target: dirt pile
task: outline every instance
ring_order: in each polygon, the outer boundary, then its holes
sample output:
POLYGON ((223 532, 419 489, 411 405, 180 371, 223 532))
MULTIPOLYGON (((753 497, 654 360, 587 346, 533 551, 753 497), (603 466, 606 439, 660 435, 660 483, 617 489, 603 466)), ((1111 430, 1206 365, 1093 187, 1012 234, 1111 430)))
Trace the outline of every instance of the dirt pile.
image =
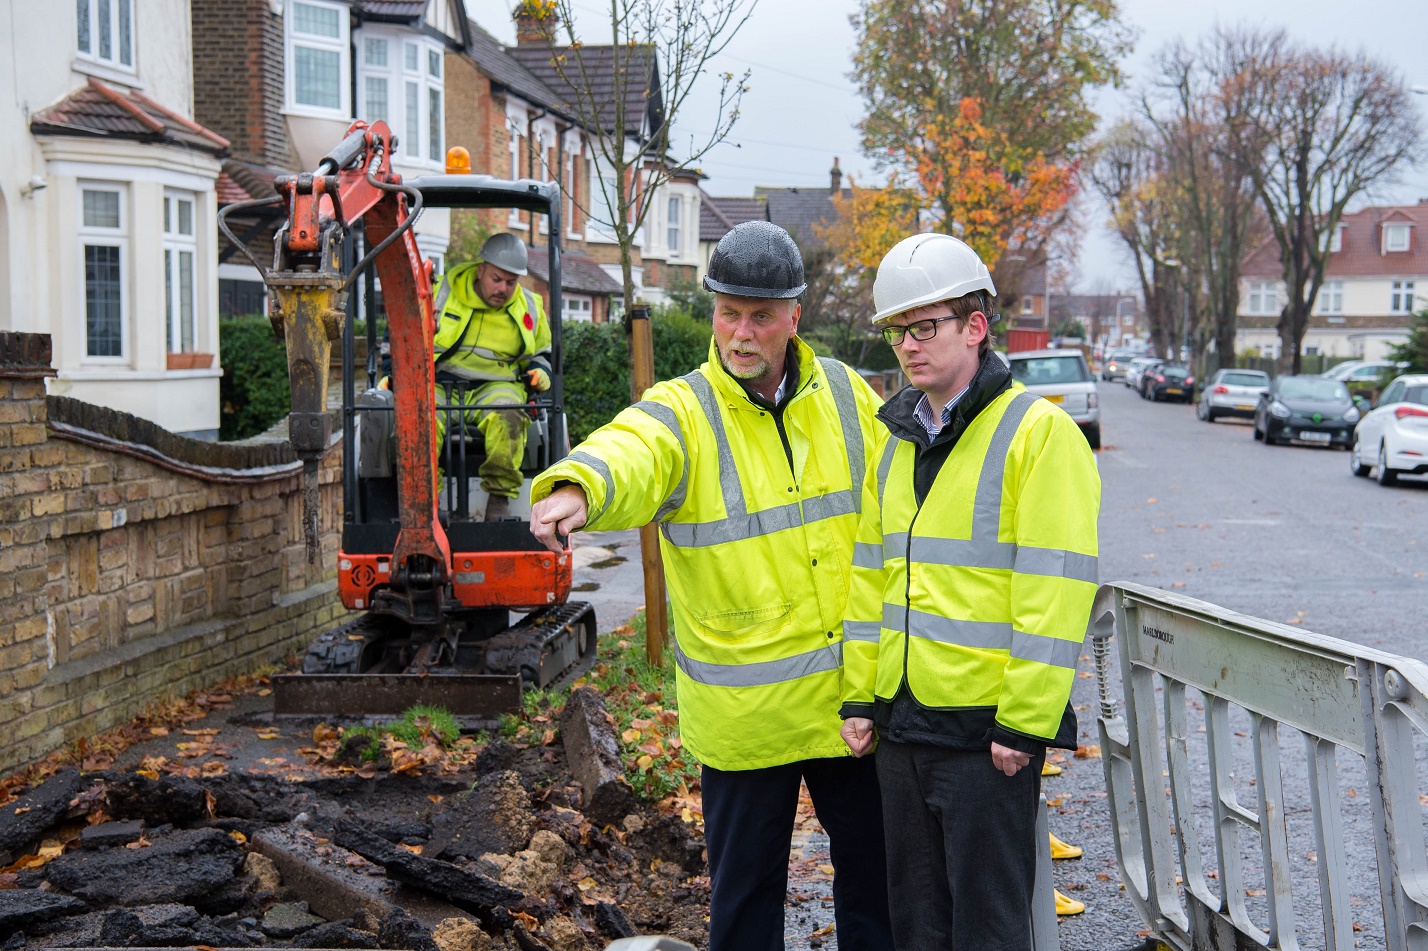
MULTIPOLYGON (((524 745, 495 740, 455 771, 409 768, 397 772, 362 769, 321 776, 268 775, 245 771, 189 776, 140 771, 64 771, 0 806, 0 944, 4 949, 112 946, 402 948, 420 951, 580 951, 604 947, 610 939, 644 933, 667 933, 702 947, 706 943, 708 890, 701 840, 690 822, 607 787, 599 797, 586 796, 559 743, 524 745), (610 822, 596 823, 582 810, 590 797, 610 822)), ((605 719, 582 706, 581 722, 605 719)))

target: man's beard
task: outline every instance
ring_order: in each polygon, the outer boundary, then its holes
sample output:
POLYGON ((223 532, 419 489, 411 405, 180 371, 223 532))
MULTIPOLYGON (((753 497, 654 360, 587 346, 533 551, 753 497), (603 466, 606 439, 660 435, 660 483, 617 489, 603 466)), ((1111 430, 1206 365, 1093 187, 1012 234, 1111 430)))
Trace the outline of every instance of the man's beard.
POLYGON ((771 371, 771 365, 767 358, 760 351, 758 363, 747 369, 736 369, 731 366, 723 349, 716 348, 718 353, 721 365, 728 374, 734 378, 746 381, 755 381, 765 378, 771 371))

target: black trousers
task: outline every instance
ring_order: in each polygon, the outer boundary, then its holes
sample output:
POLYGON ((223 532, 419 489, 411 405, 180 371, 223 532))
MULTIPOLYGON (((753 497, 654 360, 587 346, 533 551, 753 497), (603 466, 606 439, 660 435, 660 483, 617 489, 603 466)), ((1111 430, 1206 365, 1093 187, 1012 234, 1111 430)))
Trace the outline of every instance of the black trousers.
POLYGON ((812 759, 779 766, 741 771, 701 770, 705 833, 711 876, 710 951, 782 951, 789 858, 801 779, 807 785, 819 821, 828 834, 835 873, 833 887, 836 932, 840 951, 892 951, 893 941, 890 927, 883 827, 876 770, 871 757, 812 759))
POLYGON ((1032 947, 1031 916, 1037 845, 1035 833, 1044 751, 1010 778, 994 767, 989 750, 967 751, 884 741, 878 746, 877 763, 885 822, 890 893, 897 897, 892 925, 897 951, 1029 951, 1032 947))

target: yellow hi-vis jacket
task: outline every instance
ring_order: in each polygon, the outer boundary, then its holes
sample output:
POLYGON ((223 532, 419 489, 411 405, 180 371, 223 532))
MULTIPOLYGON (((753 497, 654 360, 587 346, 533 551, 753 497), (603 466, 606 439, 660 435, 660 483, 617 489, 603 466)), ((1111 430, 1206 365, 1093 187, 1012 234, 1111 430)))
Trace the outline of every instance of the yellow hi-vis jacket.
POLYGON ((540 296, 519 285, 500 309, 489 308, 476 291, 476 271, 479 261, 456 266, 443 276, 438 286, 435 307, 439 316, 434 348, 437 375, 445 373, 470 381, 517 381, 531 366, 550 372, 551 332, 540 296))
POLYGON ((971 421, 947 457, 919 507, 913 486, 917 446, 890 435, 866 481, 845 639, 844 702, 855 706, 892 701, 903 684, 920 706, 941 711, 994 711, 997 728, 1044 743, 1056 737, 1069 697, 1097 583, 1099 479, 1094 457, 1073 420, 1051 402, 1029 395, 1018 382, 996 397, 971 421))
POLYGON ((855 372, 835 360, 817 358, 806 344, 794 337, 799 376, 794 393, 783 405, 782 417, 756 404, 722 367, 712 343, 708 362, 685 377, 658 384, 533 482, 532 500, 544 499, 559 482, 577 482, 586 492, 589 530, 624 529, 658 521, 672 607, 681 733, 684 746, 699 762, 721 770, 744 770, 849 754, 839 735, 843 621, 864 478, 883 427, 874 418, 880 400, 855 372))

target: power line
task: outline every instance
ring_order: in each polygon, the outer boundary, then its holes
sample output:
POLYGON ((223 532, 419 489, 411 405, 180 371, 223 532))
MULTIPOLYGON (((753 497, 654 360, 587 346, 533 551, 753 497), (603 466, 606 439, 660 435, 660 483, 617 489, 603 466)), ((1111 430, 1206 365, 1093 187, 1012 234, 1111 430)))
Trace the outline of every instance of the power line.
POLYGON ((840 85, 763 64, 727 53, 720 55, 744 64, 766 70, 803 81, 823 86, 844 93, 856 91, 856 87, 846 83, 840 85))

